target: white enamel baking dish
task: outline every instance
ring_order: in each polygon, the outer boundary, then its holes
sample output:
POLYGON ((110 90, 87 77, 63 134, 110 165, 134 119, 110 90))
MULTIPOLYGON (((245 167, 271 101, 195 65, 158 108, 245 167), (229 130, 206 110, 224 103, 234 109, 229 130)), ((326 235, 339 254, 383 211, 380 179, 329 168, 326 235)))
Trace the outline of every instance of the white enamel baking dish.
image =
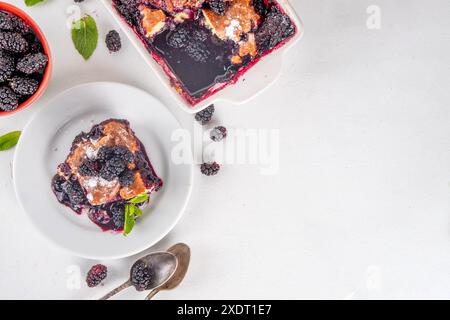
POLYGON ((191 105, 171 86, 169 78, 158 63, 154 60, 141 41, 134 32, 119 15, 113 6, 112 0, 101 0, 108 10, 113 16, 123 31, 136 48, 146 62, 166 87, 168 92, 170 92, 174 102, 187 112, 191 113, 195 113, 214 103, 225 102, 236 104, 242 104, 248 101, 266 89, 279 78, 282 68, 282 62, 284 54, 296 44, 301 38, 304 32, 303 23, 287 0, 278 0, 278 2, 283 9, 290 17, 297 27, 297 33, 283 46, 275 51, 264 57, 244 74, 240 78, 235 84, 232 84, 217 92, 213 95, 193 106, 191 105))

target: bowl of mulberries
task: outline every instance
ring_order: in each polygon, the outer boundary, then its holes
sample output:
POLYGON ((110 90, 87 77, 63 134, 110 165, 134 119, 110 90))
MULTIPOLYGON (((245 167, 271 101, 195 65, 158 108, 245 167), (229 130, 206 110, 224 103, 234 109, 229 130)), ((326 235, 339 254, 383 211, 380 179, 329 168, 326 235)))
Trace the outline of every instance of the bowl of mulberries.
POLYGON ((0 1, 0 116, 5 116, 10 115, 26 108, 38 99, 42 94, 47 86, 51 73, 51 58, 49 46, 42 32, 34 21, 24 12, 20 9, 12 5, 0 1))

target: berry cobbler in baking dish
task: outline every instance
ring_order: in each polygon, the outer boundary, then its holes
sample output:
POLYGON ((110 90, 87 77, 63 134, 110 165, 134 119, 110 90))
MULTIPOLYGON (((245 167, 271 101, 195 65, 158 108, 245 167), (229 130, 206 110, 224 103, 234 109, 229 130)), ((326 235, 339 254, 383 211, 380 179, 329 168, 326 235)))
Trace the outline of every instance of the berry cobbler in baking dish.
POLYGON ((297 31, 295 24, 275 0, 113 0, 114 6, 121 16, 134 31, 145 45, 149 52, 169 77, 172 85, 190 105, 194 105, 219 91, 229 84, 233 83, 262 57, 286 43, 297 31))

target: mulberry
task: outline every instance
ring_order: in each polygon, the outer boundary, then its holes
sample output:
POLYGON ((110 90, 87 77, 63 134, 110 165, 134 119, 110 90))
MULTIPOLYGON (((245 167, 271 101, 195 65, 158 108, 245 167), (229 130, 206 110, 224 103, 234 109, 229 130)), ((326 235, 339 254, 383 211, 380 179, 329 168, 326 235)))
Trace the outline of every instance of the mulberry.
POLYGON ((89 287, 94 287, 99 285, 107 276, 107 267, 101 264, 97 264, 92 267, 89 271, 87 275, 86 282, 89 287))
POLYGON ((0 110, 5 111, 11 111, 16 110, 19 104, 17 95, 8 87, 0 87, 0 110))
POLYGON ((45 54, 38 52, 39 53, 29 54, 20 59, 17 64, 16 69, 28 75, 35 73, 42 72, 45 68, 48 62, 48 58, 45 54))
POLYGON ((118 32, 114 30, 111 30, 107 35, 105 41, 107 47, 111 53, 114 52, 118 52, 121 48, 122 47, 121 40, 120 36, 118 32))
POLYGON ((291 36, 295 33, 295 28, 291 20, 287 15, 282 13, 278 7, 272 6, 269 13, 260 27, 257 31, 255 36, 258 49, 260 54, 272 49, 283 41, 291 36))
POLYGON ((207 123, 211 120, 213 115, 215 111, 215 109, 214 105, 210 105, 205 109, 195 114, 195 120, 202 123, 203 125, 207 123))
POLYGON ((220 166, 218 163, 214 162, 210 163, 205 163, 201 165, 201 173, 207 176, 211 176, 215 175, 219 172, 220 168, 220 166))
POLYGON ((0 82, 4 82, 5 81, 12 75, 15 70, 15 63, 14 58, 7 53, 3 51, 0 51, 0 82))
POLYGON ((209 0, 209 2, 208 2, 211 9, 213 11, 217 14, 223 16, 225 13, 228 7, 228 3, 224 0, 209 0))
POLYGON ((210 135, 211 140, 215 141, 213 142, 218 142, 222 140, 227 137, 227 130, 225 127, 221 126, 218 126, 211 130, 210 135))
POLYGON ((14 53, 23 53, 27 51, 29 46, 27 41, 26 40, 20 33, 14 32, 0 32, 0 49, 8 51, 14 53))
POLYGON ((14 77, 9 81, 9 85, 14 92, 19 95, 30 95, 34 94, 37 90, 39 86, 39 82, 36 79, 18 77, 14 77))
POLYGON ((137 261, 133 266, 131 272, 131 282, 134 287, 139 291, 143 291, 147 289, 147 288, 150 284, 152 279, 154 276, 151 269, 147 266, 145 262, 141 261, 137 261))

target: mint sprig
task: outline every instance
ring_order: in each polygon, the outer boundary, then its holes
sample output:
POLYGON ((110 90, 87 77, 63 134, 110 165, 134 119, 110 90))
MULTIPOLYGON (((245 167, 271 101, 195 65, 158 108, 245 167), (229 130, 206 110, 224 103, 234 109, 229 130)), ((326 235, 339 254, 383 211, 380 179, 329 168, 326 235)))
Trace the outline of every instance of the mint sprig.
POLYGON ((12 148, 17 144, 21 134, 21 131, 14 131, 1 136, 0 137, 0 151, 4 151, 12 148))
POLYGON ((72 40, 76 49, 85 60, 87 60, 91 57, 95 50, 97 46, 98 40, 98 31, 96 23, 94 19, 91 16, 87 15, 82 18, 74 22, 73 21, 71 33, 72 40))
POLYGON ((134 198, 130 199, 125 205, 125 217, 123 235, 126 236, 131 232, 135 225, 136 219, 136 217, 138 217, 142 216, 142 212, 137 205, 145 202, 149 200, 149 195, 145 193, 140 195, 139 195, 134 198))
POLYGON ((27 6, 33 6, 39 3, 45 1, 43 0, 25 0, 26 7, 27 6))

